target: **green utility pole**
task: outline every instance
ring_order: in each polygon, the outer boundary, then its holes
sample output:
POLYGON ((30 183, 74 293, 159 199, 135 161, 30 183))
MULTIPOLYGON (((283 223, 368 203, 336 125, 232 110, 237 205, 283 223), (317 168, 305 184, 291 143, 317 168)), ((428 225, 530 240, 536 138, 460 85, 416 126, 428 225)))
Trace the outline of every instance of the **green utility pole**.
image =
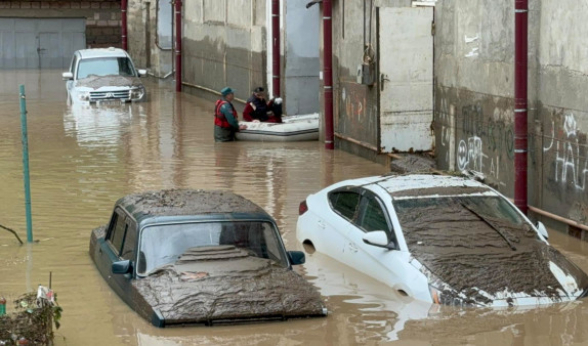
POLYGON ((26 218, 27 226, 27 241, 31 244, 33 241, 32 223, 31 206, 30 181, 29 170, 28 134, 27 123, 26 97, 24 85, 20 85, 20 99, 21 121, 23 156, 23 171, 25 195, 26 218))

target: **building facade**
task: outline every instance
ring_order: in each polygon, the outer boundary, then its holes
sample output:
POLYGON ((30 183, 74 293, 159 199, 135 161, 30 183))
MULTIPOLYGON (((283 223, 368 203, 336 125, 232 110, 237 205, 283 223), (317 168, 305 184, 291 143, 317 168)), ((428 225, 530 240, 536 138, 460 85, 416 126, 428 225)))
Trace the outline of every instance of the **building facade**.
MULTIPOLYGON (((391 149, 384 144, 399 140, 399 152, 424 150, 434 152, 440 169, 455 171, 470 170, 480 172, 491 179, 502 193, 512 197, 514 193, 514 2, 498 2, 487 0, 453 0, 431 1, 376 0, 372 1, 349 0, 333 2, 333 52, 335 84, 335 128, 338 147, 383 162, 391 149), (402 132, 413 138, 422 136, 427 120, 432 142, 430 148, 402 147, 402 132), (359 80, 359 62, 373 60, 374 77, 369 85, 359 80), (418 11, 432 11, 430 33, 434 45, 423 39, 427 24, 418 11), (421 102, 431 102, 431 117, 426 119, 421 116, 426 109, 421 102), (405 104, 408 99, 409 107, 390 109, 390 103, 405 104), (433 64, 415 64, 410 61, 425 61, 431 57, 433 64), (429 87, 433 98, 423 98, 429 87)), ((588 100, 583 96, 588 84, 587 47, 581 42, 588 28, 581 24, 588 20, 588 12, 574 1, 530 0, 529 25, 529 205, 569 220, 569 232, 582 238, 588 218, 588 192, 586 185, 588 174, 588 100)))
MULTIPOLYGON (((398 153, 431 152, 435 154, 439 168, 452 171, 471 170, 483 173, 495 182, 499 190, 511 197, 514 191, 514 2, 497 3, 490 0, 367 0, 332 0, 335 146, 364 157, 387 163, 398 153)), ((586 188, 588 173, 588 101, 583 95, 588 83, 587 48, 583 41, 588 13, 581 4, 568 0, 530 0, 529 57, 529 203, 535 207, 584 225, 588 218, 588 194, 586 188)), ((258 85, 272 90, 271 0, 238 1, 222 0, 183 1, 183 81, 188 90, 203 93, 213 93, 228 85, 236 89, 238 99, 245 100, 258 85)), ((281 87, 288 114, 308 113, 322 109, 323 41, 322 32, 323 0, 281 1, 281 87)), ((159 52, 160 60, 138 48, 163 37, 153 25, 161 25, 157 9, 168 1, 131 0, 132 7, 143 6, 143 19, 133 15, 138 10, 130 10, 129 24, 140 38, 129 46, 136 56, 151 57, 150 65, 159 77, 173 71, 171 54, 159 52)), ((568 229, 583 237, 582 229, 572 225, 568 229)))
MULTIPOLYGON (((445 0, 438 2, 436 9, 435 62, 435 120, 436 150, 440 168, 456 170, 472 169, 493 177, 502 191, 512 196, 514 188, 514 2, 498 2, 486 0, 445 0)), ((530 0, 529 27, 529 204, 585 225, 588 220, 588 192, 586 185, 588 170, 588 100, 584 95, 588 87, 588 49, 583 41, 588 28, 585 24, 588 19, 587 5, 568 0, 530 0)), ((572 225, 569 232, 579 236, 584 233, 572 225)))

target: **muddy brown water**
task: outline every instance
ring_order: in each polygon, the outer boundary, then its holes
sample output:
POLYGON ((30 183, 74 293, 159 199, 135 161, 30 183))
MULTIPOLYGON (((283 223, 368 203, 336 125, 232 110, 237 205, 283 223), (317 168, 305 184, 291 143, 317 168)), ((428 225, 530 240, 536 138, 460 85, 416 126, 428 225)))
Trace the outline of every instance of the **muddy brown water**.
MULTIPOLYGON (((246 325, 157 329, 141 318, 121 301, 98 273, 87 252, 91 229, 106 223, 116 199, 128 193, 165 188, 198 188, 230 190, 253 200, 276 218, 287 247, 292 250, 302 250, 294 237, 299 202, 308 194, 340 180, 384 173, 385 167, 340 151, 326 152, 320 143, 213 143, 211 103, 187 94, 176 96, 169 85, 145 79, 150 101, 133 105, 114 104, 97 107, 68 106, 60 71, 2 71, 0 77, 0 224, 15 228, 25 237, 24 206, 18 97, 18 83, 27 85, 34 230, 37 245, 19 247, 11 234, 0 232, 0 294, 12 299, 41 283, 47 285, 49 272, 53 272, 53 287, 64 310, 62 327, 57 334, 57 345, 301 345, 340 345, 392 343, 402 345, 588 345, 588 305, 584 302, 525 309, 467 309, 433 306, 402 296, 360 273, 317 253, 308 256, 306 264, 296 269, 319 288, 330 311, 328 318, 311 319, 246 325)), ((588 245, 552 231, 551 244, 588 272, 588 245)))

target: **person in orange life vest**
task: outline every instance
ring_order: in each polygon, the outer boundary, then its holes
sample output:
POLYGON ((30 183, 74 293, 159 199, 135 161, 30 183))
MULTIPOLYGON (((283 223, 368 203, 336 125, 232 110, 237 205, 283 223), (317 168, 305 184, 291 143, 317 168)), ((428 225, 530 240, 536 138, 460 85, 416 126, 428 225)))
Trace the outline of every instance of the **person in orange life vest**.
MULTIPOLYGON (((254 90, 252 96, 248 99, 243 113, 243 117, 244 121, 251 122, 262 122, 281 123, 281 112, 276 112, 280 114, 276 114, 274 110, 274 99, 268 103, 265 98, 265 91, 263 87, 259 87, 254 90)), ((281 109, 281 103, 280 106, 281 109)))
POLYGON ((234 107, 231 102, 234 98, 234 90, 229 87, 226 87, 221 90, 222 98, 218 100, 215 105, 214 136, 216 142, 226 142, 235 140, 235 133, 246 128, 246 125, 238 125, 238 115, 234 107))

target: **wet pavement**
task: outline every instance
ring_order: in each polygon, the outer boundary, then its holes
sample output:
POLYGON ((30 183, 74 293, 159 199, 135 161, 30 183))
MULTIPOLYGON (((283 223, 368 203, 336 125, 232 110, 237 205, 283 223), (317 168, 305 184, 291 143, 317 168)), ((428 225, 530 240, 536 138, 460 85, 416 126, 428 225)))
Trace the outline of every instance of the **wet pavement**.
MULTIPOLYGON (((53 272, 53 287, 64 310, 61 329, 57 331, 57 345, 254 345, 340 345, 392 343, 400 345, 579 345, 588 343, 588 305, 584 302, 523 309, 483 310, 433 306, 400 295, 360 273, 317 253, 307 256, 307 264, 296 269, 321 290, 330 312, 328 318, 246 325, 157 329, 141 318, 119 299, 98 273, 88 254, 90 230, 108 221, 115 200, 128 193, 165 188, 198 188, 231 190, 256 202, 276 218, 287 247, 292 250, 302 249, 295 239, 295 227, 299 202, 311 193, 340 180, 388 172, 385 167, 340 151, 327 152, 319 142, 295 143, 214 143, 212 133, 212 103, 187 94, 175 95, 169 84, 147 79, 148 101, 131 105, 111 104, 89 107, 68 104, 59 71, 2 71, 0 79, 0 224, 16 229, 25 238, 18 84, 26 84, 27 91, 33 219, 36 245, 19 247, 12 234, 0 231, 0 293, 11 300, 41 284, 48 284, 49 272, 53 272)), ((588 245, 552 231, 550 242, 584 270, 588 272, 588 245)))

